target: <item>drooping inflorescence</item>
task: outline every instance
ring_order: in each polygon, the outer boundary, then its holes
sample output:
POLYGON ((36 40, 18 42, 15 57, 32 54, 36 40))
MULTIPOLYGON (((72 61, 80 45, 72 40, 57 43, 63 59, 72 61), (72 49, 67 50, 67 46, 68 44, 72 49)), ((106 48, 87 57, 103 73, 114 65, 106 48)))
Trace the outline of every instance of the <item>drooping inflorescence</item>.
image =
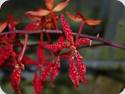
MULTIPOLYGON (((12 32, 12 34, 0 35, 0 67, 11 68, 10 81, 13 88, 18 94, 22 94, 22 89, 20 85, 23 71, 25 71, 25 67, 28 65, 34 65, 37 69, 34 74, 34 79, 33 77, 32 83, 34 90, 36 94, 41 94, 42 91, 44 87, 46 81, 47 81, 49 77, 51 81, 54 81, 57 76, 58 76, 60 68, 61 68, 61 59, 66 59, 68 62, 69 69, 68 70, 69 74, 68 72, 69 77, 73 83, 74 87, 78 87, 80 82, 84 84, 88 83, 87 82, 86 75, 86 65, 84 64, 84 60, 79 51, 78 52, 79 47, 83 46, 87 46, 91 45, 91 39, 87 38, 74 38, 72 29, 68 23, 64 16, 61 12, 69 4, 70 0, 65 0, 54 7, 54 0, 45 0, 46 9, 41 8, 36 11, 30 11, 26 12, 26 14, 31 21, 23 29, 27 32, 34 32, 38 30, 57 30, 56 31, 57 33, 60 29, 63 33, 59 35, 58 39, 54 42, 50 34, 46 32, 43 33, 42 31, 39 33, 39 37, 40 37, 35 46, 36 46, 36 54, 37 58, 38 59, 34 60, 26 54, 26 50, 30 48, 29 43, 28 45, 29 36, 28 38, 29 35, 25 33, 23 43, 19 36, 23 36, 21 34, 17 34, 15 33, 17 24, 20 24, 20 21, 15 21, 14 17, 10 12, 8 15, 8 19, 3 22, 1 22, 0 27, 0 32, 2 33, 7 27, 8 29, 7 33, 8 32, 12 32), (60 21, 62 26, 62 30, 58 25, 60 21), (44 36, 47 36, 47 40, 44 40, 44 36), (60 12, 59 13, 57 16, 56 12, 60 12), (64 49, 69 49, 65 52, 64 49)), ((71 14, 68 12, 66 12, 70 19, 77 22, 77 18, 78 20, 91 26, 99 25, 102 22, 99 20, 87 20, 84 16, 79 13, 75 16, 71 14)))

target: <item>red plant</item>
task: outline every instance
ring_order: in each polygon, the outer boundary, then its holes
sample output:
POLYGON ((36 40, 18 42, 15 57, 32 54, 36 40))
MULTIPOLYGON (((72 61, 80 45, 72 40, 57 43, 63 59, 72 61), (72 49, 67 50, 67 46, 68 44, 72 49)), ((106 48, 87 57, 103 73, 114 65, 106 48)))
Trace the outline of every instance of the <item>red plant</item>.
MULTIPOLYGON (((64 32, 67 40, 67 45, 70 50, 70 65, 71 63, 70 68, 70 73, 72 73, 71 70, 73 70, 75 72, 74 75, 75 76, 70 76, 71 79, 75 79, 76 81, 72 80, 75 86, 79 85, 78 84, 77 80, 78 80, 77 78, 76 80, 77 76, 79 76, 79 78, 81 81, 85 83, 86 82, 85 75, 86 71, 86 67, 85 64, 83 64, 82 56, 80 54, 77 49, 77 47, 79 47, 81 45, 87 45, 91 43, 91 40, 87 38, 81 39, 81 38, 76 40, 76 41, 75 43, 72 36, 72 32, 69 25, 68 24, 63 15, 61 15, 61 21, 63 29, 64 32), (72 63, 73 60, 71 59, 76 58, 76 63, 78 74, 77 73, 75 67, 72 63), (76 77, 74 78, 72 77, 76 77)), ((73 74, 69 74, 71 75, 73 74)))
MULTIPOLYGON (((36 94, 40 94, 43 90, 46 81, 47 81, 49 77, 51 81, 54 81, 57 76, 58 76, 61 65, 61 59, 65 59, 68 61, 69 69, 69 77, 73 83, 74 87, 78 87, 80 82, 84 83, 82 84, 87 84, 86 73, 86 66, 84 63, 84 59, 78 50, 80 47, 97 46, 104 46, 102 45, 110 46, 118 48, 125 49, 124 45, 119 45, 117 44, 99 37, 89 36, 90 35, 81 34, 83 29, 83 25, 86 24, 90 26, 94 26, 98 25, 103 21, 99 20, 87 19, 85 16, 80 13, 78 13, 74 15, 68 12, 66 12, 70 19, 76 22, 81 22, 80 28, 78 32, 74 33, 70 27, 63 14, 62 13, 57 15, 56 12, 60 12, 68 5, 70 0, 65 0, 58 4, 54 7, 54 0, 45 0, 46 9, 40 8, 36 11, 30 11, 26 12, 26 14, 31 21, 24 27, 24 31, 20 31, 16 30, 16 25, 20 23, 20 19, 16 21, 15 21, 14 17, 11 13, 9 14, 8 15, 7 20, 4 21, 0 23, 0 67, 3 68, 10 68, 11 70, 10 81, 13 88, 18 94, 22 94, 22 89, 20 85, 22 75, 21 75, 25 69, 26 66, 33 65, 37 67, 37 69, 34 74, 34 79, 33 77, 32 83, 34 90, 36 94), (36 61, 34 60, 25 53, 27 49, 33 49, 31 48, 35 46, 37 50, 36 53, 37 59, 36 61), (40 37, 36 44, 30 44, 28 40, 29 40, 29 35, 38 33, 40 37), (60 37, 55 41, 53 41, 53 40, 50 33, 55 34, 60 37), (102 42, 102 44, 92 44, 92 40, 94 40, 102 42), (60 20, 63 29, 59 29, 57 21, 60 20), (19 36, 23 36, 24 34, 24 38, 23 43, 19 36), (4 31, 7 27, 8 28, 9 32, 4 32, 4 31), (48 40, 43 40, 47 36, 48 40), (50 30, 45 30, 45 29, 49 29, 50 30)), ((35 34, 34 36, 36 39, 35 34)))
POLYGON ((68 4, 70 0, 65 0, 65 1, 60 3, 54 7, 54 0, 45 0, 45 4, 47 9, 38 9, 38 11, 30 11, 26 12, 26 14, 38 17, 46 16, 54 12, 59 12, 63 10, 68 4))
MULTIPOLYGON (((47 26, 44 27, 47 27, 49 29, 56 28, 56 30, 58 30, 57 19, 58 21, 58 16, 56 16, 55 12, 59 12, 63 10, 69 3, 70 0, 66 0, 58 4, 54 7, 54 0, 45 0, 45 4, 47 9, 45 9, 41 8, 36 11, 30 11, 26 12, 26 15, 29 15, 31 17, 37 19, 35 18, 39 19, 40 18, 41 19, 43 17, 48 16, 43 23, 45 23, 43 24, 47 26)), ((43 25, 41 26, 43 27, 43 25)))
POLYGON ((85 75, 86 71, 86 67, 85 64, 81 63, 83 62, 82 57, 79 53, 77 49, 79 46, 84 45, 89 45, 91 42, 91 40, 87 38, 82 38, 78 39, 74 42, 72 31, 69 25, 65 19, 63 15, 61 15, 60 20, 61 18, 61 22, 65 37, 66 37, 66 40, 64 40, 63 36, 60 37, 56 43, 52 44, 48 44, 44 46, 46 48, 53 52, 55 52, 53 53, 60 57, 59 53, 59 51, 60 53, 63 48, 67 48, 70 49, 69 53, 66 53, 70 56, 69 59, 69 63, 70 61, 69 66, 70 66, 69 69, 70 67, 69 72, 69 77, 71 78, 73 82, 75 87, 79 86, 78 85, 79 78, 83 83, 86 83, 85 75), (73 64, 72 64, 74 60, 75 57, 76 59, 76 66, 73 64))
POLYGON ((20 84, 21 78, 22 68, 20 67, 23 67, 18 64, 15 64, 15 65, 10 78, 11 80, 11 84, 14 90, 20 94, 21 94, 20 84))

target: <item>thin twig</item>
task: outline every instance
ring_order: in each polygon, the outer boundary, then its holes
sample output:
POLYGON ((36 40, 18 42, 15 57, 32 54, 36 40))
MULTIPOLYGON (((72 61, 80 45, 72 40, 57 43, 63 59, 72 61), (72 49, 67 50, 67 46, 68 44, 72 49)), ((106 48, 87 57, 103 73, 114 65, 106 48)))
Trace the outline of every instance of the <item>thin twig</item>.
POLYGON ((125 50, 125 45, 119 43, 113 42, 109 40, 103 39, 105 38, 99 38, 101 37, 98 38, 96 37, 83 34, 80 34, 80 37, 89 38, 89 39, 99 41, 107 45, 108 46, 114 47, 115 48, 119 48, 125 50))
POLYGON ((24 37, 25 37, 24 40, 24 44, 21 52, 18 58, 18 61, 19 63, 22 59, 26 50, 26 49, 28 42, 28 34, 25 34, 24 37))
POLYGON ((85 23, 83 22, 81 22, 80 25, 78 33, 76 36, 76 41, 79 37, 79 36, 81 33, 83 29, 85 23))
MULTIPOLYGON (((105 38, 99 38, 101 37, 97 38, 97 37, 84 34, 80 34, 79 37, 86 38, 88 38, 92 40, 98 41, 108 46, 114 47, 115 48, 119 48, 125 50, 125 45, 119 43, 113 42, 109 40, 103 39, 105 38)), ((18 30, 14 31, 16 32, 6 32, 0 33, 0 35, 10 34, 14 33, 21 34, 37 34, 42 32, 45 33, 46 32, 52 34, 62 34, 63 32, 62 31, 48 30, 44 30, 32 31, 18 30)), ((73 33, 74 36, 78 35, 76 34, 78 33, 73 33)), ((102 46, 103 46, 103 45, 102 44, 102 46)))

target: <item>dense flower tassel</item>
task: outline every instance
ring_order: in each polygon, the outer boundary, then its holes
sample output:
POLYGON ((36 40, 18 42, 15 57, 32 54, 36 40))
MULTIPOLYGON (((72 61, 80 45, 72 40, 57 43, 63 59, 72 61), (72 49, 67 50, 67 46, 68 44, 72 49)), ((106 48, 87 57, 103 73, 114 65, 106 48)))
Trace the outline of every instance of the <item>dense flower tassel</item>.
POLYGON ((60 18, 61 18, 61 21, 64 33, 65 33, 66 39, 71 43, 69 44, 73 44, 73 42, 72 31, 69 25, 65 19, 63 13, 60 18))
POLYGON ((87 83, 87 81, 85 77, 86 71, 86 67, 84 63, 83 65, 83 61, 82 57, 78 51, 77 48, 82 45, 89 45, 91 42, 91 40, 87 38, 80 38, 78 39, 74 42, 72 34, 72 31, 69 25, 63 15, 61 15, 61 22, 66 38, 67 42, 67 46, 70 50, 70 56, 71 54, 69 61, 69 68, 70 68, 69 72, 69 76, 71 79, 75 87, 77 87, 79 85, 79 81, 80 81, 85 84, 87 83), (74 58, 76 58, 76 66, 73 62, 74 58))
POLYGON ((69 76, 73 83, 75 87, 78 87, 79 85, 79 75, 77 71, 76 67, 73 62, 74 62, 74 57, 70 57, 69 60, 69 76))
MULTIPOLYGON (((22 94, 22 89, 20 85, 21 79, 24 67, 26 66, 26 71, 36 71, 34 74, 34 79, 33 77, 32 84, 34 89, 34 93, 39 94, 41 94, 43 90, 46 81, 49 79, 52 81, 56 80, 55 79, 59 74, 60 69, 61 65, 61 59, 69 61, 68 62, 69 67, 68 72, 69 78, 70 78, 75 88, 79 86, 80 82, 83 84, 87 84, 86 73, 86 66, 84 62, 84 59, 78 50, 80 48, 84 46, 85 47, 91 46, 92 41, 91 39, 101 42, 102 43, 94 43, 91 47, 107 45, 108 46, 112 46, 118 48, 125 49, 123 45, 116 44, 97 36, 97 37, 90 36, 85 34, 81 34, 83 29, 84 25, 92 26, 92 29, 95 29, 95 26, 99 25, 102 21, 100 20, 88 19, 83 15, 79 12, 74 15, 69 12, 65 12, 73 22, 81 22, 79 30, 77 33, 73 33, 71 28, 64 16, 63 14, 59 14, 60 12, 64 13, 64 11, 63 11, 68 5, 71 0, 63 0, 59 3, 56 6, 56 0, 44 0, 45 4, 45 8, 43 8, 39 7, 36 11, 29 11, 25 13, 31 21, 27 20, 29 22, 28 24, 24 26, 24 30, 16 30, 16 25, 18 25, 23 20, 21 19, 17 20, 16 21, 14 17, 15 16, 10 13, 7 17, 8 17, 5 21, 1 22, 0 23, 0 68, 4 68, 9 67, 11 70, 10 80, 12 88, 15 90, 16 94, 22 94), (32 46, 36 51, 37 57, 36 61, 32 60, 31 58, 27 56, 32 49, 30 49, 32 46), (57 22, 61 20, 62 29, 59 28, 60 23, 57 22), (38 37, 40 34, 40 39, 38 42, 38 37), (55 34, 58 39, 54 38, 55 34), (44 37, 43 34, 47 34, 44 37), (26 52, 26 49, 28 49, 28 52, 26 52), (31 39, 29 42, 30 37, 31 35, 31 39), (24 38, 21 37, 24 35, 24 38), (31 64, 31 68, 29 68, 30 66, 31 64), (52 35, 52 38, 51 37, 50 35, 52 35), (59 31, 57 32, 54 31, 59 31), (33 64, 33 69, 32 67, 33 64)), ((26 17, 24 15, 23 19, 25 20, 26 17)), ((18 27, 18 28, 22 27, 23 24, 18 27)), ((33 58, 35 57, 33 54, 33 58)))
POLYGON ((75 43, 75 47, 78 48, 79 46, 86 45, 90 45, 91 44, 91 40, 87 38, 80 38, 78 39, 77 39, 75 43))
POLYGON ((60 66, 60 62, 59 57, 55 63, 54 65, 53 63, 53 67, 51 71, 50 78, 52 81, 55 80, 56 77, 59 73, 60 66))
POLYGON ((32 82, 34 89, 36 94, 41 94, 41 93, 43 89, 43 85, 39 76, 36 72, 34 75, 34 78, 32 82))
POLYGON ((83 57, 78 53, 80 52, 76 52, 76 60, 77 62, 76 63, 78 71, 80 77, 80 81, 84 84, 87 84, 88 82, 86 79, 85 74, 86 76, 86 66, 83 62, 83 57))
POLYGON ((18 64, 16 64, 14 68, 10 77, 11 83, 12 86, 15 91, 19 93, 17 94, 22 94, 21 91, 20 87, 21 75, 22 69, 20 65, 18 64))
POLYGON ((41 78, 42 82, 45 82, 46 81, 48 76, 49 76, 51 69, 53 65, 54 64, 50 63, 48 65, 42 73, 41 78))
POLYGON ((63 37, 61 36, 60 36, 57 42, 53 44, 46 44, 44 47, 53 52, 56 52, 62 50, 64 48, 66 48, 66 45, 63 37))
POLYGON ((38 48, 37 47, 37 52, 38 64, 37 63, 39 70, 42 70, 43 68, 47 63, 47 61, 45 55, 43 46, 43 42, 41 41, 39 41, 38 48))

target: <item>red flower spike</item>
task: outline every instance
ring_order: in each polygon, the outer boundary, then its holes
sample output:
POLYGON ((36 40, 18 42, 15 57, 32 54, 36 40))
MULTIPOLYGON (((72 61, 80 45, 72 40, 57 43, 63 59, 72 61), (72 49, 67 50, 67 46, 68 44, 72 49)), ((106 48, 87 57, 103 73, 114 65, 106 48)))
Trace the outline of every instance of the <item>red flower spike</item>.
POLYGON ((53 81, 57 75, 58 75, 60 66, 60 62, 56 62, 56 64, 54 65, 50 75, 50 79, 53 81))
POLYGON ((48 65, 42 73, 41 77, 41 81, 44 82, 46 81, 48 76, 51 71, 53 65, 54 64, 50 63, 48 65))
POLYGON ((18 90, 19 88, 19 86, 21 78, 21 70, 17 64, 13 70, 12 74, 11 75, 11 79, 10 77, 11 81, 11 84, 14 90, 18 90))
POLYGON ((72 32, 69 26, 69 25, 65 19, 63 15, 61 15, 61 19, 60 17, 62 25, 67 41, 71 44, 67 44, 67 48, 69 48, 72 52, 71 56, 72 55, 73 58, 75 55, 76 59, 77 63, 76 62, 77 68, 77 70, 79 75, 79 79, 85 84, 87 83, 87 81, 85 77, 86 72, 86 68, 85 64, 82 63, 83 61, 82 57, 79 52, 78 52, 76 48, 80 46, 81 44, 84 45, 82 44, 86 45, 91 43, 91 40, 85 38, 85 39, 80 38, 82 39, 77 39, 74 43, 73 39, 72 32))
POLYGON ((81 46, 84 45, 89 45, 91 41, 90 39, 86 38, 79 38, 81 39, 77 39, 75 43, 75 46, 76 48, 80 46, 81 44, 81 46))
POLYGON ((39 42, 37 51, 38 61, 39 62, 41 62, 44 57, 44 51, 42 46, 43 46, 41 42, 39 42))
POLYGON ((83 45, 87 44, 85 45, 90 44, 91 40, 86 38, 82 38, 78 39, 74 42, 73 38, 72 31, 68 23, 64 17, 64 15, 61 15, 60 20, 61 18, 61 22, 63 29, 64 32, 67 40, 70 44, 69 45, 67 44, 68 45, 70 49, 73 48, 72 50, 75 49, 81 45, 82 45, 85 44, 83 45))
POLYGON ((43 83, 42 83, 40 78, 36 72, 34 75, 34 78, 32 82, 34 89, 36 94, 41 94, 41 93, 43 89, 43 83))
POLYGON ((43 46, 44 46, 43 42, 41 40, 38 45, 37 52, 38 63, 37 63, 39 70, 43 71, 41 70, 44 69, 44 68, 48 63, 47 57, 45 55, 43 46))
POLYGON ((86 66, 83 62, 83 58, 82 57, 79 53, 80 52, 77 52, 76 57, 77 64, 76 62, 78 71, 80 78, 80 80, 84 83, 82 84, 87 84, 88 80, 87 82, 85 75, 86 75, 86 66))
POLYGON ((71 44, 75 43, 73 42, 72 31, 69 25, 64 17, 63 13, 60 18, 61 20, 62 27, 65 34, 66 38, 70 43, 71 44))
POLYGON ((66 45, 64 41, 64 38, 62 37, 60 37, 56 43, 52 44, 46 44, 44 47, 48 49, 53 52, 59 51, 66 47, 66 45))
POLYGON ((70 57, 69 60, 69 76, 72 81, 74 85, 74 87, 78 87, 79 85, 79 75, 75 66, 73 62, 74 61, 73 57, 70 57))

